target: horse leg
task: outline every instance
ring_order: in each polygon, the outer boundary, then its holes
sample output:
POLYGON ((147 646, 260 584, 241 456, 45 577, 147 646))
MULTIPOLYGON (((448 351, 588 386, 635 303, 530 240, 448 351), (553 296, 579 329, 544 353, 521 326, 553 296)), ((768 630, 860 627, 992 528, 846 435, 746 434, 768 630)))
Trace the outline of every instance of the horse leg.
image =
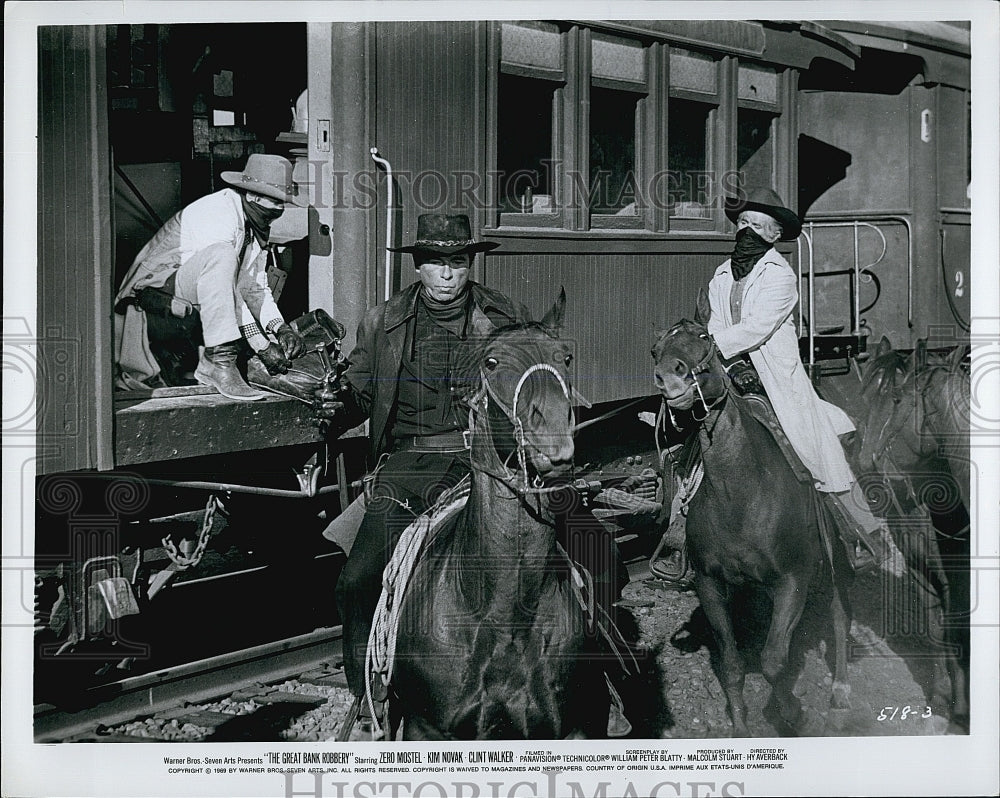
POLYGON ((772 698, 783 721, 793 728, 799 723, 802 711, 801 704, 792 691, 798 675, 789 665, 788 659, 791 636, 802 614, 806 602, 808 581, 792 574, 785 574, 770 589, 773 606, 771 620, 767 638, 761 654, 761 665, 763 674, 772 687, 772 698))
POLYGON ((850 709, 850 701, 851 687, 847 679, 847 641, 850 624, 850 611, 847 605, 847 585, 840 583, 834 575, 833 593, 831 604, 831 609, 834 638, 835 655, 831 703, 831 709, 850 709))
POLYGON ((750 733, 746 723, 747 708, 743 697, 745 670, 742 657, 738 650, 733 630, 726 592, 726 586, 721 580, 699 572, 696 582, 696 590, 700 603, 713 630, 720 650, 720 680, 727 698, 728 708, 733 722, 734 736, 749 737, 750 733))

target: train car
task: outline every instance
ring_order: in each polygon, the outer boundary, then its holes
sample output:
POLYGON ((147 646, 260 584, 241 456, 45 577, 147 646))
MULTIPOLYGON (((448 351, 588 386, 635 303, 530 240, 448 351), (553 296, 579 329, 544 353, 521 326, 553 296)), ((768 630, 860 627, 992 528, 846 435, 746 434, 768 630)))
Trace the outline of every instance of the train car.
MULTIPOLYGON (((47 26, 39 30, 37 511, 39 623, 49 650, 68 656, 122 615, 150 619, 150 588, 271 567, 296 555, 329 560, 308 575, 309 597, 283 596, 284 606, 314 605, 302 623, 329 621, 335 556, 315 544, 322 523, 353 500, 364 468, 362 427, 334 445, 321 441, 306 405, 289 398, 238 404, 198 385, 124 392, 115 389, 112 301, 123 272, 162 219, 220 186, 219 175, 259 151, 291 156, 303 201, 290 210, 273 281, 285 318, 323 308, 346 327, 345 352, 364 311, 416 277, 407 258, 386 251, 413 238, 418 214, 433 211, 470 213, 477 236, 500 245, 477 263, 475 278, 507 293, 540 315, 564 286, 568 296, 567 332, 577 344, 576 388, 592 403, 591 418, 653 398, 648 349, 656 329, 693 314, 697 294, 731 250, 733 229, 723 212, 723 197, 749 185, 767 185, 804 217, 803 236, 780 249, 801 274, 800 332, 804 359, 817 380, 834 378, 882 334, 904 349, 927 337, 943 346, 968 337, 970 304, 970 72, 968 24, 723 20, 483 21, 47 26), (235 566, 200 560, 222 541, 258 559, 235 566), (229 510, 229 535, 219 538, 205 505, 229 510), (170 539, 163 521, 189 526, 170 539), (131 600, 106 598, 117 589, 139 594, 131 600)), ((634 412, 608 422, 613 432, 595 436, 590 466, 604 481, 646 472, 643 443, 620 445, 634 412)), ((210 610, 194 600, 155 617, 156 624, 210 610)), ((226 623, 239 611, 230 606, 211 618, 226 623)))

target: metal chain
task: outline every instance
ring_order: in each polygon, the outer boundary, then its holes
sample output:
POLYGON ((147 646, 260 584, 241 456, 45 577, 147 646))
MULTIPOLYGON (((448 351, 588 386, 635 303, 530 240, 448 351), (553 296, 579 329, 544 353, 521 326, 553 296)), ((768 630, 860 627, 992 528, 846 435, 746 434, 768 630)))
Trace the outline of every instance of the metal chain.
POLYGON ((166 553, 169 559, 182 570, 197 565, 202 558, 210 538, 215 514, 217 510, 225 511, 222 504, 217 495, 213 494, 208 499, 197 543, 193 553, 189 556, 183 555, 168 535, 161 540, 166 553))

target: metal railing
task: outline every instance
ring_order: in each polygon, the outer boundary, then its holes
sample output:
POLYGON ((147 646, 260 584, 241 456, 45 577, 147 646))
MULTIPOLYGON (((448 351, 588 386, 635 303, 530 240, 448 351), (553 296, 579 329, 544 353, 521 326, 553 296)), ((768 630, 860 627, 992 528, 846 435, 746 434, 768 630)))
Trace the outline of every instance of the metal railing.
POLYGON ((800 286, 804 277, 808 277, 807 310, 803 309, 803 301, 799 301, 799 335, 803 337, 803 327, 808 338, 808 367, 811 374, 815 367, 815 353, 814 344, 816 335, 815 278, 841 272, 814 272, 815 258, 815 234, 817 229, 849 228, 853 229, 853 265, 850 270, 852 298, 850 326, 852 335, 861 336, 860 284, 863 280, 868 283, 872 282, 873 276, 870 271, 884 259, 888 249, 887 238, 878 224, 902 224, 906 232, 906 273, 907 323, 910 328, 913 324, 913 280, 912 227, 909 218, 899 214, 882 214, 846 220, 840 217, 818 217, 804 223, 801 236, 797 240, 797 267, 800 286), (863 229, 870 229, 878 235, 881 243, 881 251, 874 260, 861 266, 859 233, 863 229), (808 271, 803 271, 803 240, 808 258, 808 271))

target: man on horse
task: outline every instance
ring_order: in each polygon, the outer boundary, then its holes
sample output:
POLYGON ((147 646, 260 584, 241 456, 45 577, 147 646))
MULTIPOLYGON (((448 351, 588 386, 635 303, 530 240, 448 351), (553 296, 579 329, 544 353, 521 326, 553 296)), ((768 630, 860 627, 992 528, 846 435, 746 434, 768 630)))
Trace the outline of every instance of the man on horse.
POLYGON ((750 385, 757 377, 794 452, 813 476, 817 491, 831 495, 852 523, 838 524, 859 570, 876 566, 884 551, 883 524, 872 515, 849 466, 839 436, 854 431, 854 424, 841 409, 819 398, 802 364, 792 310, 798 301, 797 275, 774 246, 776 241, 795 241, 802 229, 798 216, 784 205, 777 193, 768 188, 749 188, 743 197, 726 197, 725 213, 737 226, 733 256, 719 267, 709 284, 710 317, 707 326, 723 361, 738 387, 750 385))
POLYGON ((412 254, 419 280, 398 292, 386 302, 369 310, 361 323, 340 391, 317 391, 317 415, 332 424, 331 433, 337 435, 368 418, 372 460, 377 464, 370 484, 367 509, 336 588, 337 605, 343 622, 345 670, 350 690, 358 698, 365 694, 364 659, 374 612, 382 587, 382 573, 404 529, 471 470, 466 437, 468 418, 451 392, 451 378, 471 347, 499 327, 531 320, 526 308, 501 293, 468 279, 475 253, 495 249, 495 243, 474 241, 467 215, 422 214, 418 218, 415 244, 390 250, 412 254))

